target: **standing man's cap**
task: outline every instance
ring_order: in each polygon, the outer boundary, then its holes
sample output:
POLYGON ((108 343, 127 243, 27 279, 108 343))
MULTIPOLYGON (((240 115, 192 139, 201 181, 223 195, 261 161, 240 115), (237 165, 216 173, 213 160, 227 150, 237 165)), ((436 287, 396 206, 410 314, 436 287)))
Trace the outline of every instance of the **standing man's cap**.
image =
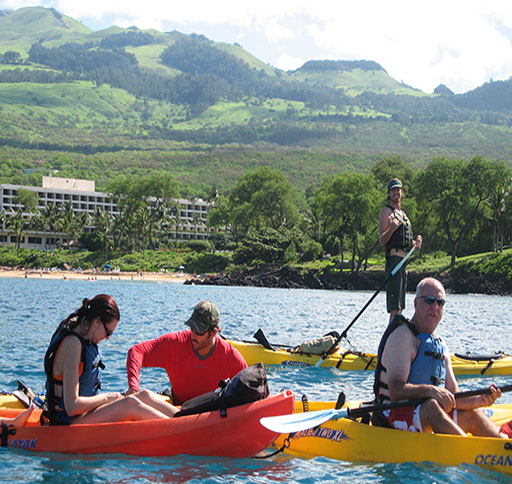
POLYGON ((201 301, 196 305, 190 318, 186 322, 195 333, 202 334, 215 327, 218 327, 220 318, 220 314, 215 304, 209 301, 201 301))
POLYGON ((388 192, 395 188, 402 188, 402 184, 400 180, 398 179, 393 179, 388 183, 387 190, 388 188, 388 192))

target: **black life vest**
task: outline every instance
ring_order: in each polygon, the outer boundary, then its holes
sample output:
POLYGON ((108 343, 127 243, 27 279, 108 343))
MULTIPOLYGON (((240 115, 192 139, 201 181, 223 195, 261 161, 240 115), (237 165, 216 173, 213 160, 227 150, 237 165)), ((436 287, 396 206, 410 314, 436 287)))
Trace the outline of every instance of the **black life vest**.
POLYGON ((402 249, 407 250, 413 247, 413 235, 411 222, 403 211, 398 211, 388 203, 387 207, 391 209, 396 219, 401 223, 392 234, 386 245, 386 256, 390 253, 391 249, 402 249))

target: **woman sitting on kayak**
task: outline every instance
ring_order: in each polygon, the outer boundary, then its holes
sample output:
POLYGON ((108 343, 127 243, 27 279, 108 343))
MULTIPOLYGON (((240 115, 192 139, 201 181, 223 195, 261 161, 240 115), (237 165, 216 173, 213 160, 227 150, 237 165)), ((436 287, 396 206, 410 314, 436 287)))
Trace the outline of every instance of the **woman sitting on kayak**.
POLYGON ((164 419, 172 417, 178 409, 168 403, 152 392, 146 390, 124 397, 118 392, 110 392, 100 393, 101 383, 101 373, 104 368, 98 343, 104 339, 109 339, 117 327, 120 317, 118 305, 110 295, 100 294, 91 299, 84 299, 81 307, 61 322, 53 335, 45 357, 47 416, 51 425, 85 424, 131 420, 164 419))

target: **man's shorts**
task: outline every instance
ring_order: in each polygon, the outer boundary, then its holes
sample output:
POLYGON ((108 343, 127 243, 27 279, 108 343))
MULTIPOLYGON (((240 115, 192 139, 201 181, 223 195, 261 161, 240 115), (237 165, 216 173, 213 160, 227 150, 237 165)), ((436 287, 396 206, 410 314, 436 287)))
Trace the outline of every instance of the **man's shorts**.
MULTIPOLYGON (((421 404, 413 407, 402 407, 385 410, 382 413, 392 427, 396 429, 414 432, 423 432, 420 417, 420 412, 421 404)), ((456 424, 457 422, 457 415, 456 410, 452 410, 449 415, 456 424)))
MULTIPOLYGON (((407 284, 407 271, 404 265, 393 277, 392 276, 386 285, 387 298, 386 299, 388 312, 405 309, 405 304, 407 284)), ((403 259, 403 257, 394 255, 391 255, 386 258, 385 273, 387 279, 393 270, 403 259)))

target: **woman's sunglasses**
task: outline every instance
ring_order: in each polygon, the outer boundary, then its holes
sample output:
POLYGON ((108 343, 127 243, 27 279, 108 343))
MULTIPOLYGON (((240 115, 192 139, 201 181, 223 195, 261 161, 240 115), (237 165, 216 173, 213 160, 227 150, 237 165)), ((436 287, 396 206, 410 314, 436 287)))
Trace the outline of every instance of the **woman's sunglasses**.
POLYGON ((113 332, 112 330, 108 329, 107 325, 106 324, 103 320, 101 320, 104 327, 104 329, 106 334, 106 338, 110 338, 112 336, 113 332))

